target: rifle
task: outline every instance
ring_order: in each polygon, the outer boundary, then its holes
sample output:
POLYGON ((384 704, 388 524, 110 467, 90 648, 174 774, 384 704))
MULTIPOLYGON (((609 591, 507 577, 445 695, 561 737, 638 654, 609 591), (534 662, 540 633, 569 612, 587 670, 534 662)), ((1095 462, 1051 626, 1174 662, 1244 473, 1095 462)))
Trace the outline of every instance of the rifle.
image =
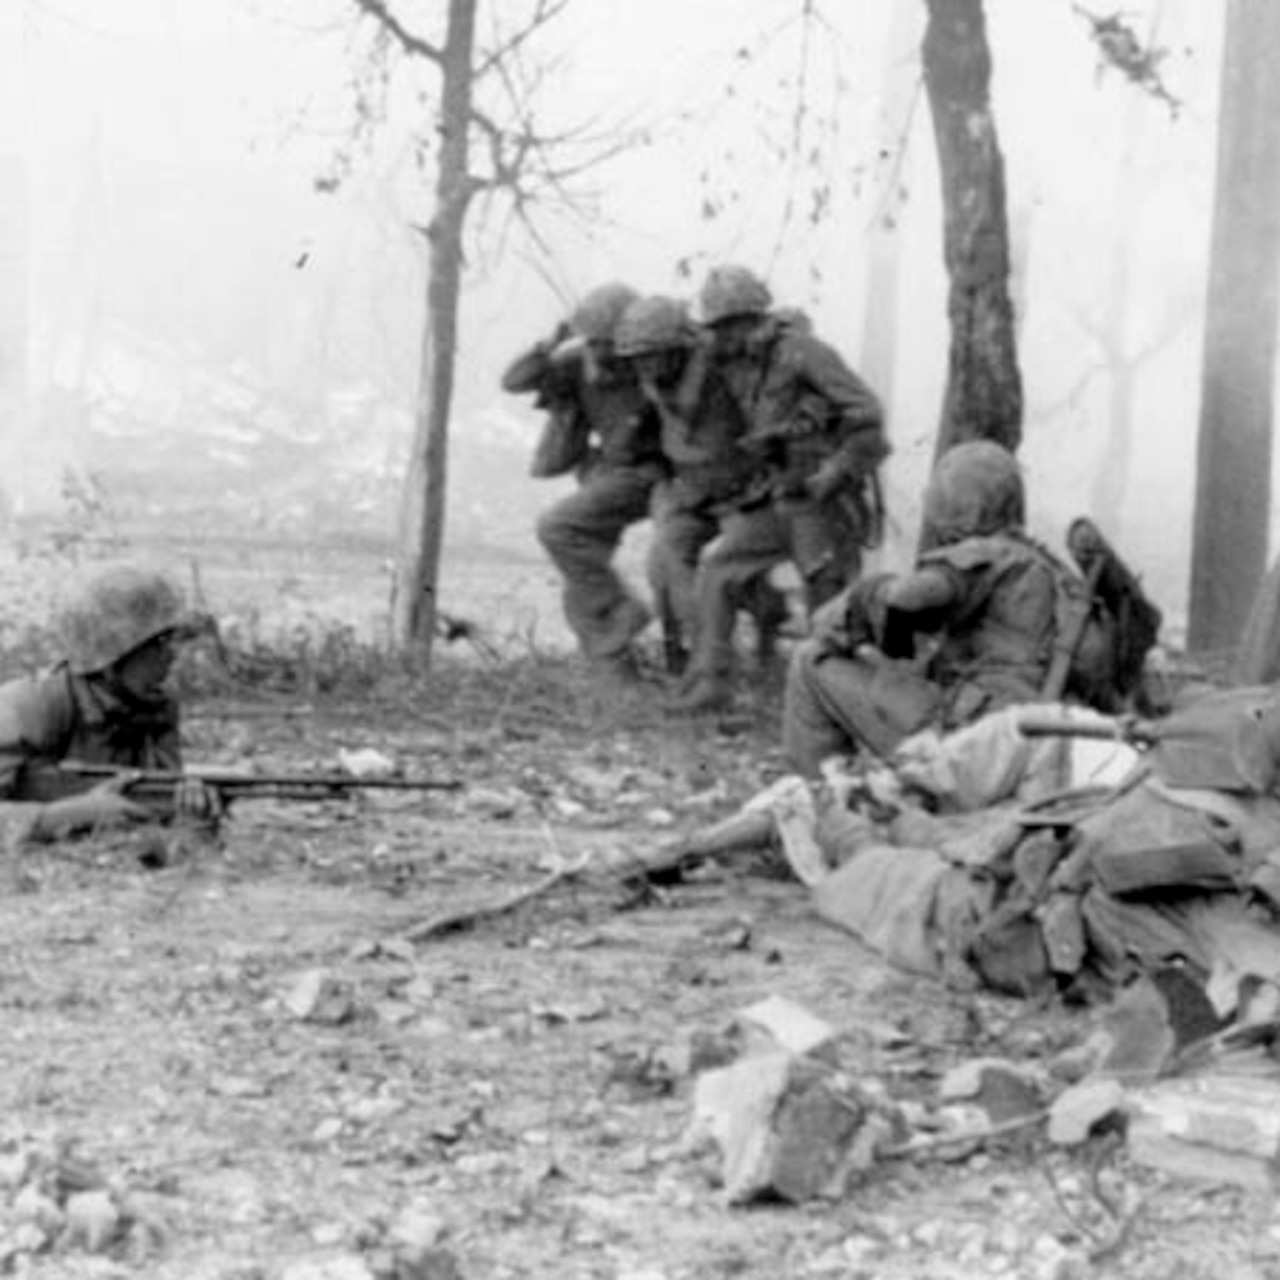
POLYGON ((409 791, 458 790, 463 784, 455 779, 408 779, 385 777, 363 777, 342 773, 312 774, 304 773, 248 774, 231 770, 197 769, 186 771, 132 771, 114 766, 62 760, 52 772, 69 780, 77 778, 97 781, 120 776, 127 777, 124 793, 144 803, 161 804, 171 800, 176 787, 186 781, 196 780, 218 793, 225 805, 238 799, 269 798, 288 801, 319 801, 346 797, 353 791, 368 790, 409 791))

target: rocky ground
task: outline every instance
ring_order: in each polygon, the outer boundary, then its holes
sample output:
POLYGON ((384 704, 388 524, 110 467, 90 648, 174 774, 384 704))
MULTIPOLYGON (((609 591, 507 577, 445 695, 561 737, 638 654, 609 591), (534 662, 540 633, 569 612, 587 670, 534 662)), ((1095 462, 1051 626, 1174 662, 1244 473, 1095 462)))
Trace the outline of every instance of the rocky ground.
POLYGON ((157 1280, 493 1280, 518 1277, 699 1280, 709 1277, 1215 1277, 1280 1277, 1280 1222, 1272 1193, 1175 1180, 1136 1166, 1105 1141, 1075 1152, 1050 1148, 1040 1130, 881 1161, 842 1196, 801 1204, 727 1205, 715 1154, 689 1140, 694 1045, 720 1036, 743 1008, 771 995, 791 999, 836 1027, 841 1065, 903 1099, 926 1099, 949 1067, 981 1055, 1038 1063, 1087 1031, 1089 1013, 950 991, 895 972, 812 915, 804 889, 764 861, 748 859, 642 896, 590 878, 483 927, 414 944, 408 935, 443 911, 495 901, 584 855, 610 866, 725 814, 781 773, 767 689, 734 721, 690 724, 663 717, 652 688, 621 693, 578 684, 566 663, 456 668, 444 663, 428 686, 347 701, 221 696, 196 701, 188 727, 192 760, 297 769, 332 764, 340 751, 374 747, 413 773, 460 779, 462 790, 312 803, 240 802, 216 846, 132 837, 10 857, 1 911, 0 1273, 41 1277, 153 1277, 157 1280))

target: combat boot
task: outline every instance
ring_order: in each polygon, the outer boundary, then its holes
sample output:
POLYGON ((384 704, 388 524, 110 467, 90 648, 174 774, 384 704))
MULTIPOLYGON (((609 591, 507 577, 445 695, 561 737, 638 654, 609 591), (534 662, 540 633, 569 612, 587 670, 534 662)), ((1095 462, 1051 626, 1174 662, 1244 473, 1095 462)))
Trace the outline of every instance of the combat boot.
POLYGON ((726 710, 732 705, 733 697, 731 681, 725 676, 698 675, 687 688, 668 703, 670 710, 683 714, 699 714, 726 710))

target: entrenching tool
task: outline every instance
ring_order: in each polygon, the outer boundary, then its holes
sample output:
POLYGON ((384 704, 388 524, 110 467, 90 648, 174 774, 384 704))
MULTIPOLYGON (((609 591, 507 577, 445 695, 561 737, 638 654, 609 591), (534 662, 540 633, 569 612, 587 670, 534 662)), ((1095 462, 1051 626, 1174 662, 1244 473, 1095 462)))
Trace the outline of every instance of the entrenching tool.
POLYGON ((1248 794, 1274 793, 1280 780, 1280 691, 1270 687, 1248 687, 1214 692, 1163 718, 1151 720, 1129 717, 1085 716, 1051 709, 1025 711, 1019 721, 1020 732, 1028 736, 1067 736, 1126 742, 1139 748, 1157 776, 1170 787, 1211 789, 1248 794))

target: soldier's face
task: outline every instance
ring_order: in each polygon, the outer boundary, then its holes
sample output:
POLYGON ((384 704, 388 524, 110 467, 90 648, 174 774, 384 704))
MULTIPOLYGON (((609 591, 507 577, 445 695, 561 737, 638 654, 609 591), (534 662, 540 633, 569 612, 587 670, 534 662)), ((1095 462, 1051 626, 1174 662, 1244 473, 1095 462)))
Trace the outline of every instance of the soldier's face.
POLYGON ((642 383, 660 388, 669 388, 679 380, 683 364, 682 353, 677 350, 664 350, 644 353, 635 357, 634 364, 637 376, 642 383))
POLYGON ((730 317, 716 322, 709 326, 712 337, 712 345, 715 356, 724 360, 739 358, 747 352, 749 337, 756 324, 756 317, 748 315, 730 317))
POLYGON ((176 655, 176 640, 173 632, 164 632, 130 652, 116 666, 116 679, 128 694, 139 700, 153 699, 162 694, 176 655))

